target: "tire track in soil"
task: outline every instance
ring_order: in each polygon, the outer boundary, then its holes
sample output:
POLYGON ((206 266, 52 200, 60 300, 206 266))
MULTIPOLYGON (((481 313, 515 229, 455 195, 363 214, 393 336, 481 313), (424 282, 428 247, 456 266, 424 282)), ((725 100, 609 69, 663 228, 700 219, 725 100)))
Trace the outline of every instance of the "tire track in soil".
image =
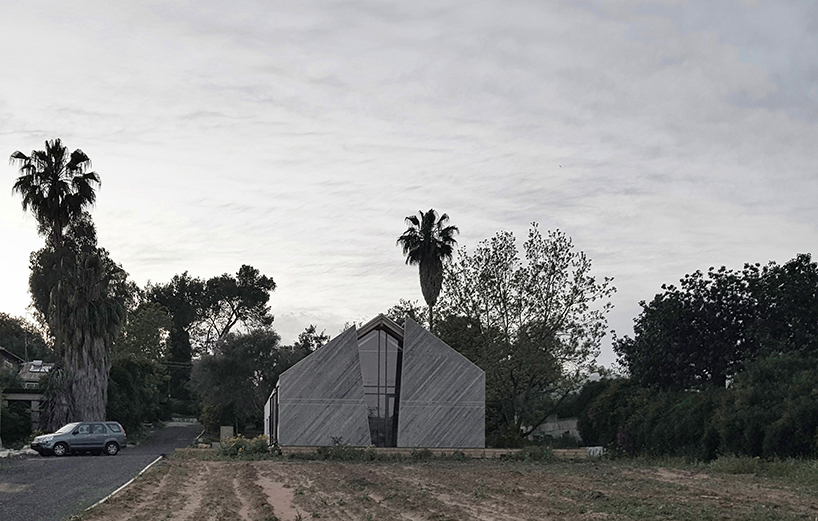
MULTIPOLYGON (((202 489, 207 481, 207 477, 210 473, 210 465, 205 463, 199 466, 195 475, 192 480, 188 478, 185 482, 184 494, 184 500, 181 509, 174 513, 173 519, 177 519, 181 521, 189 521, 202 519, 195 515, 199 509, 203 500, 204 496, 202 489)), ((192 465, 186 464, 185 467, 189 468, 192 465)))
POLYGON ((115 498, 95 508, 94 513, 100 513, 102 519, 113 519, 125 521, 132 521, 156 499, 160 490, 167 482, 171 467, 164 465, 160 465, 144 475, 115 498))
POLYGON ((175 519, 179 517, 177 511, 181 511, 193 498, 195 501, 194 493, 189 490, 191 478, 195 481, 201 472, 187 464, 174 463, 166 476, 164 485, 152 500, 145 501, 146 505, 131 521, 154 521, 158 519, 175 519), (195 473, 192 477, 191 472, 195 473))
POLYGON ((204 487, 204 497, 195 513, 195 521, 207 519, 220 521, 225 520, 233 520, 241 506, 240 501, 232 486, 234 466, 226 463, 210 463, 206 478, 206 483, 204 487))
POLYGON ((243 521, 250 521, 249 512, 250 514, 250 506, 249 502, 245 499, 244 495, 241 491, 239 480, 239 476, 234 476, 232 480, 232 485, 234 493, 239 500, 240 507, 237 513, 239 519, 243 521))
POLYGON ((238 472, 238 486, 240 493, 240 499, 247 502, 248 510, 247 514, 253 513, 251 519, 272 519, 275 515, 273 507, 269 504, 267 495, 261 485, 257 482, 259 477, 256 467, 249 463, 245 463, 238 472))
POLYGON ((272 506, 273 513, 281 521, 295 521, 299 516, 304 517, 293 505, 295 494, 294 490, 290 487, 285 487, 286 483, 279 481, 275 481, 268 476, 263 474, 256 477, 255 483, 266 497, 266 503, 272 506))
MULTIPOLYGON (((141 483, 141 487, 138 486, 129 491, 134 496, 138 496, 142 498, 128 514, 127 517, 121 518, 124 521, 137 521, 141 519, 149 518, 153 517, 153 512, 142 515, 145 511, 153 510, 152 506, 161 501, 160 494, 166 489, 173 469, 167 465, 163 465, 164 473, 158 481, 154 483, 149 483, 146 479, 141 483), (147 494, 147 499, 144 498, 147 494)), ((123 502, 127 502, 130 498, 126 496, 122 497, 123 502)), ((156 479, 156 474, 148 476, 148 479, 156 479)))

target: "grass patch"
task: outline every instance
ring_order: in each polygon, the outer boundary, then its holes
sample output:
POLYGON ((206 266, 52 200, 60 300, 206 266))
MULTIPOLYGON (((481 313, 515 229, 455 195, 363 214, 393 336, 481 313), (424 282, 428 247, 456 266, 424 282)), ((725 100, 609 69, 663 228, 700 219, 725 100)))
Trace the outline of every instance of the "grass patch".
POLYGON ((818 488, 818 460, 795 459, 775 460, 767 460, 759 458, 724 456, 706 465, 710 470, 716 473, 729 474, 750 474, 758 477, 784 481, 790 484, 818 488))

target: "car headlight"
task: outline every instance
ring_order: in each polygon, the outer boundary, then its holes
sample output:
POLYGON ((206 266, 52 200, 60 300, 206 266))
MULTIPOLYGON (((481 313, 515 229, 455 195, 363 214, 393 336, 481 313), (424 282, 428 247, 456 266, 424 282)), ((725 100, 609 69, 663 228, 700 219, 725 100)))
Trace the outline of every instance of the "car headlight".
POLYGON ((53 436, 44 436, 40 441, 44 443, 51 442, 49 441, 53 440, 53 436))

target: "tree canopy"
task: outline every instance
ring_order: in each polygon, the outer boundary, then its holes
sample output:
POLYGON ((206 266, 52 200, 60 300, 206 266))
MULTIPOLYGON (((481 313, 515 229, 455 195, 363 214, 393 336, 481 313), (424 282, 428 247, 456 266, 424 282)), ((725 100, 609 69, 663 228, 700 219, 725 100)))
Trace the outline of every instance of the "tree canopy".
POLYGON ((179 412, 193 412, 194 398, 190 393, 189 385, 193 356, 212 354, 218 345, 240 324, 245 330, 269 328, 273 320, 268 303, 271 292, 276 288, 273 279, 262 274, 250 265, 242 265, 235 275, 224 274, 205 280, 192 276, 187 272, 175 276, 166 284, 149 284, 145 292, 147 301, 157 304, 169 313, 173 325, 168 334, 167 342, 169 351, 166 361, 170 376, 170 393, 179 412))
POLYGON ((11 156, 10 161, 19 166, 20 174, 13 187, 13 191, 21 195, 23 209, 32 212, 37 220, 40 234, 48 235, 55 247, 60 247, 63 229, 85 210, 86 206, 93 205, 96 199, 95 187, 99 187, 100 179, 96 172, 88 171, 91 166, 91 160, 80 148, 70 153, 59 138, 45 142, 45 150, 34 150, 28 155, 16 150, 11 156))
POLYGON ((273 320, 268 303, 271 292, 275 290, 276 285, 272 278, 260 274, 259 270, 247 265, 242 265, 235 276, 227 273, 208 279, 205 285, 198 328, 200 348, 206 350, 211 350, 216 343, 223 339, 239 322, 247 330, 271 326, 273 320))
POLYGON ((818 267, 808 254, 800 254, 783 265, 771 262, 766 265, 746 264, 741 271, 711 268, 705 273, 697 271, 682 278, 679 286, 663 285, 662 290, 650 303, 640 302, 642 310, 634 321, 634 336, 614 339, 614 349, 632 378, 641 385, 670 389, 696 388, 706 385, 722 387, 744 368, 744 364, 761 356, 799 353, 805 356, 818 356, 818 267))
POLYGON ((575 251, 571 240, 561 231, 550 232, 544 238, 535 222, 523 246, 524 258, 520 256, 513 233, 500 231, 492 238, 481 242, 471 255, 464 247, 460 249, 455 260, 446 271, 440 305, 442 319, 437 332, 442 339, 461 352, 486 371, 487 400, 490 428, 514 439, 528 435, 541 424, 567 394, 578 387, 593 369, 606 328, 606 314, 611 307, 609 297, 615 290, 609 278, 597 279, 590 274, 591 262, 584 253, 575 251))

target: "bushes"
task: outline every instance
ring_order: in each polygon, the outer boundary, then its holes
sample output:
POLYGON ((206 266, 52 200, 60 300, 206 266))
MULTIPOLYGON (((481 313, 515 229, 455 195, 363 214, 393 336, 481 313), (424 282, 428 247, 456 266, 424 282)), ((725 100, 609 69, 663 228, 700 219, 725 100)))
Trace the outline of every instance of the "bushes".
POLYGON ((746 370, 738 376, 712 421, 722 435, 724 452, 766 457, 808 457, 817 455, 816 436, 818 432, 818 360, 789 356, 763 359, 748 365, 746 370))
POLYGON ((715 394, 688 392, 676 392, 656 391, 640 387, 627 379, 607 381, 607 388, 600 393, 579 416, 578 428, 585 444, 608 446, 613 452, 636 453, 654 456, 665 455, 701 458, 708 453, 707 447, 712 447, 713 433, 709 432, 710 422, 715 406, 715 394))
POLYGON ((709 461, 719 454, 728 454, 770 458, 811 457, 818 454, 818 360, 788 357, 773 357, 748 364, 729 389, 708 388, 700 391, 659 391, 641 387, 626 379, 604 381, 604 388, 579 415, 578 427, 585 445, 604 445, 612 449, 629 452, 623 444, 632 444, 634 453, 653 456, 681 456, 709 461))
POLYGON ((13 401, 7 406, 2 407, 0 421, 0 427, 3 431, 0 433, 4 446, 9 446, 16 447, 32 434, 32 425, 29 408, 27 402, 13 401))
POLYGON ((266 455, 271 453, 268 437, 263 435, 258 436, 254 438, 246 438, 240 435, 236 437, 224 439, 220 444, 219 453, 224 456, 233 457, 251 457, 259 455, 266 455))

